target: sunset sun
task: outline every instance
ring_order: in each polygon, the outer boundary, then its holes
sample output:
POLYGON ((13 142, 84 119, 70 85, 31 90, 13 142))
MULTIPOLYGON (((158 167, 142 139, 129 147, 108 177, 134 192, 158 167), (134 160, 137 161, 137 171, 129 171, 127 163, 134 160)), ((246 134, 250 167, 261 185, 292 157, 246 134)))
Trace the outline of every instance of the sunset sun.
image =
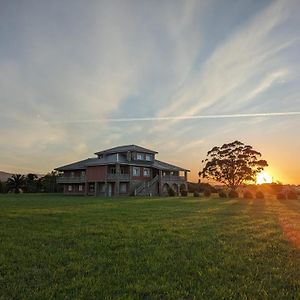
POLYGON ((262 172, 258 174, 256 180, 256 184, 272 183, 273 179, 272 181, 272 176, 267 173, 268 172, 263 171, 262 172))

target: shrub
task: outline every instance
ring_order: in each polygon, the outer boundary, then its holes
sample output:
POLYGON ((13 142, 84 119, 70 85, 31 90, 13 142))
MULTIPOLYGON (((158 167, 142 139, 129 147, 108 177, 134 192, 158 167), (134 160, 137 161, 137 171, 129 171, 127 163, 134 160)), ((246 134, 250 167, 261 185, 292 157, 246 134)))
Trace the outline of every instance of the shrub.
POLYGON ((182 190, 181 192, 181 196, 182 196, 186 197, 188 194, 189 193, 185 190, 182 190))
POLYGON ((264 199, 264 195, 261 191, 257 191, 255 195, 255 198, 258 199, 264 199))
POLYGON ((173 197, 175 196, 175 191, 171 188, 169 186, 168 191, 168 196, 173 197))
POLYGON ((219 190, 219 194, 218 192, 220 198, 227 198, 227 194, 222 190, 220 192, 219 190))
POLYGON ((203 191, 205 192, 203 193, 205 197, 210 197, 211 195, 211 191, 207 189, 203 191))
POLYGON ((200 196, 199 192, 195 191, 193 194, 194 197, 199 197, 200 196))
POLYGON ((230 190, 228 194, 228 198, 238 198, 239 196, 238 192, 234 190, 230 190))
POLYGON ((289 190, 291 191, 288 191, 286 195, 287 199, 294 200, 298 199, 297 198, 297 193, 293 190, 289 190))
POLYGON ((253 197, 252 193, 249 191, 245 191, 243 194, 243 198, 248 199, 252 199, 253 197))
POLYGON ((277 195, 277 199, 280 200, 286 200, 286 197, 284 193, 278 193, 277 195))

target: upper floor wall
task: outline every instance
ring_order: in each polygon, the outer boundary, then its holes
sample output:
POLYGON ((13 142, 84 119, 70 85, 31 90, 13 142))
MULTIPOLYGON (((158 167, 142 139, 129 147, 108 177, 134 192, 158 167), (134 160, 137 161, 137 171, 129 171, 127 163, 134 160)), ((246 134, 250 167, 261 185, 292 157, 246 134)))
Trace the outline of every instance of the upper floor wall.
POLYGON ((97 154, 98 158, 100 159, 104 157, 111 159, 117 162, 121 162, 128 161, 126 162, 142 161, 150 163, 154 161, 155 159, 155 154, 153 153, 149 153, 134 151, 126 151, 128 152, 124 152, 109 154, 97 154))

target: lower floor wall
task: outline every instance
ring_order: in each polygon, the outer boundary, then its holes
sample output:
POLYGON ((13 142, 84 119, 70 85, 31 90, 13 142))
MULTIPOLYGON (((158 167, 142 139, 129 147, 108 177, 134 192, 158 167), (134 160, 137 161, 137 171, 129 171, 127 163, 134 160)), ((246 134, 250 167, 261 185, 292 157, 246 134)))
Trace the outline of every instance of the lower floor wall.
POLYGON ((110 197, 115 196, 127 196, 131 195, 150 196, 166 196, 170 195, 170 189, 173 190, 175 195, 180 195, 180 192, 183 190, 187 191, 187 182, 157 182, 149 186, 145 185, 139 188, 145 182, 137 181, 126 182, 88 182, 79 184, 75 183, 65 184, 63 190, 65 195, 81 195, 102 196, 106 196, 110 197))

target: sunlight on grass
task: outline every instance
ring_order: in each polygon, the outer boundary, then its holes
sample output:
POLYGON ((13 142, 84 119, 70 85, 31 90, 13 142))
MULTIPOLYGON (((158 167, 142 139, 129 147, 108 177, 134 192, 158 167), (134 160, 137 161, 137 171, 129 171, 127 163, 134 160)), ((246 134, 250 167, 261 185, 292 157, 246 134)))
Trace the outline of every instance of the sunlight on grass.
POLYGON ((203 198, 126 198, 104 199, 92 197, 65 197, 57 195, 6 195, 0 197, 0 232, 1 236, 0 253, 1 275, 0 280, 2 297, 6 299, 19 298, 20 294, 25 299, 40 298, 104 298, 111 299, 130 298, 173 299, 194 298, 199 299, 242 298, 296 298, 300 293, 300 255, 278 222, 280 216, 294 220, 299 215, 300 209, 299 202, 282 203, 274 199, 258 200, 203 198))

